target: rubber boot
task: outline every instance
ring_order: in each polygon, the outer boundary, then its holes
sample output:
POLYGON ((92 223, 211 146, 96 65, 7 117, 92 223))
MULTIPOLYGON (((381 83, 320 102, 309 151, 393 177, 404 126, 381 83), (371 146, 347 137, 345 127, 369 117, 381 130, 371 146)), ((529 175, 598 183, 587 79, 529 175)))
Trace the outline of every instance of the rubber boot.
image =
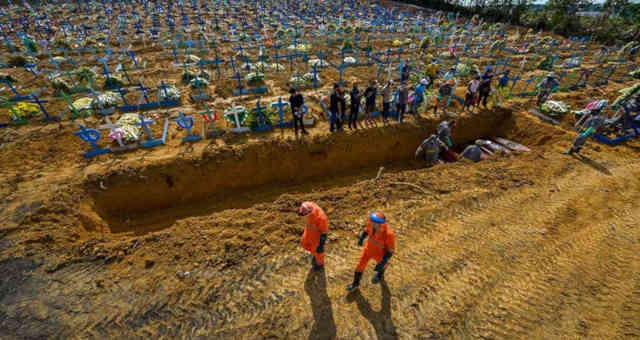
POLYGON ((323 267, 323 265, 318 265, 315 260, 315 257, 314 257, 312 262, 313 268, 314 271, 318 271, 322 269, 323 267))
POLYGON ((373 284, 377 284, 382 280, 384 279, 384 270, 380 270, 382 271, 377 271, 373 278, 372 277, 372 282, 373 284))
POLYGON ((352 284, 348 285, 346 289, 349 291, 352 291, 358 288, 359 286, 362 275, 362 272, 360 272, 356 271, 355 273, 354 271, 354 279, 352 284))

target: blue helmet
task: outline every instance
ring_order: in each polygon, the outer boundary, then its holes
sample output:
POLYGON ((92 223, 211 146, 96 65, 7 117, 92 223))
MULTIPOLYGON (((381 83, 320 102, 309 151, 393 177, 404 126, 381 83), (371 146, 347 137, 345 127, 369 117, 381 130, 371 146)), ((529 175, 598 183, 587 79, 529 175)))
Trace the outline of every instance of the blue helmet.
POLYGON ((386 217, 380 212, 371 212, 369 216, 370 219, 373 223, 382 224, 386 222, 386 217))

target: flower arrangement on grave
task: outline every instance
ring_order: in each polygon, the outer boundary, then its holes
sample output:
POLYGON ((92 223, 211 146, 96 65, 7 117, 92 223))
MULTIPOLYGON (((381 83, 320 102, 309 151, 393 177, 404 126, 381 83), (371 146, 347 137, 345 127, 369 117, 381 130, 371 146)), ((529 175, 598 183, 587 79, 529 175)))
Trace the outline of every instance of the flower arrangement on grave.
POLYGON ((261 71, 264 69, 269 69, 270 65, 268 63, 261 61, 259 61, 250 66, 250 69, 253 71, 261 71))
POLYGON ((92 109, 98 110, 102 110, 111 108, 116 107, 122 103, 122 99, 118 94, 111 92, 107 91, 98 95, 92 100, 90 105, 92 109))
POLYGON ((224 111, 224 112, 223 116, 226 121, 232 125, 236 125, 235 119, 235 114, 237 111, 238 115, 238 119, 241 126, 244 125, 248 115, 247 109, 243 106, 233 106, 235 107, 230 107, 224 111))
POLYGON ((337 26, 334 24, 330 24, 328 27, 328 31, 331 32, 336 32, 337 30, 337 26))
POLYGON ((351 40, 347 39, 346 38, 343 42, 341 49, 344 50, 349 50, 353 49, 353 44, 351 40))
POLYGON ((189 83, 190 87, 193 88, 205 87, 209 86, 209 81, 206 79, 205 78, 196 76, 195 78, 191 79, 191 81, 189 83))
POLYGON ((353 29, 351 25, 346 25, 342 27, 344 34, 351 34, 353 31, 353 29))
POLYGON ((94 47, 98 46, 98 45, 97 41, 93 38, 90 37, 84 40, 84 47, 87 48, 94 47))
POLYGON ((91 84, 95 81, 96 77, 96 72, 90 68, 86 66, 82 66, 75 71, 75 73, 79 82, 86 85, 91 84))
POLYGON ((315 59, 310 59, 308 62, 309 66, 313 67, 315 66, 319 68, 323 67, 327 67, 330 65, 325 60, 315 59))
POLYGON ((246 79, 249 85, 252 86, 259 86, 263 84, 264 84, 265 77, 265 73, 256 72, 252 72, 247 74, 246 79))
POLYGON ((395 47, 399 47, 403 45, 403 42, 397 39, 393 41, 392 44, 395 47))
POLYGON ((248 54, 244 51, 238 51, 235 55, 238 59, 243 60, 247 60, 249 58, 248 54))
POLYGON ((307 86, 308 84, 308 82, 304 77, 294 76, 289 79, 289 85, 296 87, 300 87, 307 86))
POLYGON ((625 102, 632 97, 637 94, 640 94, 640 82, 639 82, 630 87, 625 88, 618 91, 620 94, 616 99, 613 104, 613 107, 617 107, 621 104, 625 102))
POLYGON ((56 49, 57 48, 71 49, 71 44, 68 40, 64 39, 59 39, 54 41, 53 45, 56 49))
POLYGON ((479 67, 475 64, 471 64, 468 60, 464 63, 458 63, 456 67, 456 73, 461 76, 466 76, 470 74, 480 74, 480 72, 479 67))
POLYGON ((10 56, 7 61, 7 65, 10 67, 24 67, 25 64, 34 64, 36 63, 36 59, 30 56, 26 56, 21 54, 16 54, 11 56, 10 56))
POLYGON ((619 50, 617 54, 620 56, 630 55, 631 53, 634 49, 636 50, 640 48, 640 43, 639 43, 636 41, 630 41, 630 42, 626 44, 619 50))
MULTIPOLYGON (((255 107, 247 114, 245 123, 252 130, 257 130, 260 126, 260 121, 258 115, 258 111, 255 107)), ((279 112, 270 107, 262 111, 264 125, 273 125, 273 120, 279 112)))
POLYGON ((635 70, 631 72, 630 71, 630 76, 636 79, 640 79, 640 68, 639 68, 635 70))
POLYGON ((312 45, 310 44, 304 44, 300 43, 296 45, 291 45, 286 49, 293 51, 295 50, 296 51, 301 53, 310 52, 312 47, 312 45))
POLYGON ((545 56, 536 66, 537 69, 544 70, 551 70, 552 68, 552 64, 553 60, 552 56, 545 56))
POLYGON ((7 81, 12 83, 16 83, 17 81, 14 77, 9 74, 5 73, 0 73, 0 81, 7 82, 7 81))
POLYGON ((425 50, 425 49, 429 48, 429 47, 432 43, 432 39, 429 37, 424 37, 420 43, 419 47, 421 50, 425 50))
POLYGON ((490 47, 490 53, 494 53, 503 49, 506 47, 506 43, 504 40, 500 39, 493 42, 490 47))
POLYGON ((304 80, 310 83, 313 83, 314 79, 315 77, 317 81, 320 82, 320 79, 318 75, 311 72, 303 74, 303 78, 304 80))
POLYGON ((53 62, 57 63, 58 64, 66 64, 67 62, 66 58, 65 58, 61 56, 57 56, 52 58, 53 62))
POLYGON ((357 34, 361 34, 359 33, 363 32, 363 27, 360 25, 356 25, 354 29, 354 32, 357 34))
POLYGON ((194 64, 199 62, 200 60, 200 58, 194 55, 190 55, 192 54, 185 56, 185 63, 194 64))
POLYGON ((71 92, 71 85, 64 79, 59 75, 55 75, 51 78, 51 85, 54 90, 58 93, 67 93, 67 94, 71 92))
MULTIPOLYGON (((114 133, 118 133, 118 129, 123 135, 123 140, 127 143, 133 142, 139 139, 141 132, 141 127, 135 124, 140 123, 139 115, 136 113, 125 113, 115 122, 121 126, 115 129, 114 133)), ((118 138, 110 135, 114 140, 118 138)))
POLYGON ((159 101, 167 101, 180 100, 181 96, 180 90, 175 86, 173 85, 169 85, 164 89, 159 89, 158 92, 158 97, 159 101))
POLYGON ((83 98, 78 99, 72 104, 75 109, 79 111, 86 110, 90 109, 92 104, 92 98, 87 97, 83 97, 83 98))
POLYGON ((548 100, 540 107, 543 112, 553 116, 557 116, 562 115, 568 112, 569 108, 567 104, 561 101, 549 100, 548 100))
MULTIPOLYGON (((38 105, 34 103, 23 102, 19 102, 12 108, 15 114, 19 120, 28 119, 37 115, 40 113, 40 109, 38 105)), ((14 114, 10 111, 7 111, 7 113, 11 118, 14 114)))
POLYGON ((343 61, 344 61, 345 64, 354 64, 356 63, 356 59, 354 57, 348 56, 349 57, 345 57, 343 61))

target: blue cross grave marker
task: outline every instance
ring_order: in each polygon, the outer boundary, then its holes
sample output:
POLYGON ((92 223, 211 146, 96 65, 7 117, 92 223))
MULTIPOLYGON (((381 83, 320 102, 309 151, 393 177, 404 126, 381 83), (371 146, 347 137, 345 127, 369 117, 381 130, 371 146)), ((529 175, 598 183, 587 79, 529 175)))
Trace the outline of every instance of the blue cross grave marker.
POLYGON ((192 129, 194 124, 194 120, 192 116, 185 116, 183 112, 179 111, 179 117, 171 120, 177 123, 179 127, 187 131, 188 135, 182 139, 182 142, 192 142, 202 140, 202 136, 198 136, 193 133, 192 129))
POLYGON ((83 157, 90 158, 102 154, 109 153, 111 150, 108 148, 102 148, 97 145, 97 141, 101 139, 101 134, 98 130, 94 129, 88 129, 80 124, 77 124, 81 130, 73 133, 78 136, 85 142, 89 143, 92 149, 90 151, 83 154, 83 157))
POLYGON ((279 118, 279 123, 275 125, 274 126, 274 127, 279 128, 287 128, 292 126, 293 124, 291 121, 287 122, 284 121, 284 108, 290 105, 288 101, 282 101, 282 97, 279 97, 277 102, 272 102, 271 105, 272 107, 276 107, 278 108, 279 118))
POLYGON ((166 136, 168 128, 169 121, 167 118, 165 121, 162 138, 154 138, 152 133, 148 125, 154 124, 154 120, 145 118, 143 115, 139 114, 140 121, 135 123, 137 126, 141 126, 148 140, 140 142, 140 145, 144 148, 149 148, 165 144, 166 136))

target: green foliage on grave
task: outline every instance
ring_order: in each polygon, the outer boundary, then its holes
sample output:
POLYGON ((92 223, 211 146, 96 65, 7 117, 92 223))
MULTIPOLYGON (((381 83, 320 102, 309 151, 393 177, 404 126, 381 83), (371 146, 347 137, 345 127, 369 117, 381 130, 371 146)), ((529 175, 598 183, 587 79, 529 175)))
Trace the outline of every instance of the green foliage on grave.
POLYGON ((256 72, 252 72, 248 74, 247 75, 245 79, 246 79, 249 85, 254 87, 264 85, 265 75, 264 73, 256 72))
POLYGON ((123 78, 118 75, 112 74, 110 76, 105 78, 103 88, 107 89, 110 88, 116 88, 125 86, 125 82, 123 78))
POLYGON ((29 38, 24 38, 22 41, 23 44, 25 48, 29 51, 33 53, 37 53, 39 51, 39 47, 34 40, 33 40, 29 38))
POLYGON ((631 41, 626 44, 619 50, 617 54, 621 57, 630 55, 632 50, 640 48, 640 43, 639 43, 635 41, 631 41))
POLYGON ((75 71, 75 73, 77 77, 78 82, 85 85, 90 84, 91 84, 95 81, 96 77, 96 72, 90 68, 86 66, 82 66, 75 71))
POLYGON ((56 76, 58 77, 54 77, 51 81, 51 85, 57 93, 67 93, 67 94, 71 93, 71 85, 64 79, 60 76, 56 76))
MULTIPOLYGON (((259 121, 258 110, 254 108, 248 114, 246 118, 245 125, 248 125, 251 130, 255 130, 260 127, 259 121)), ((264 125, 273 125, 273 119, 279 114, 274 108, 269 108, 262 111, 264 125)))
POLYGON ((17 81, 14 77, 9 74, 5 73, 0 73, 0 81, 7 81, 12 83, 16 83, 17 81))
POLYGON ((344 50, 349 50, 353 49, 353 44, 351 40, 347 39, 346 38, 343 42, 341 49, 344 50))
POLYGON ((553 57, 551 56, 546 56, 536 65, 536 69, 545 70, 551 70, 552 68, 553 57))
POLYGON ((429 48, 432 44, 432 39, 429 37, 424 37, 420 43, 419 48, 422 50, 429 48))
POLYGON ((618 91, 620 94, 616 99, 613 104, 613 107, 618 107, 619 105, 624 103, 635 95, 640 94, 640 83, 637 83, 633 85, 633 86, 622 89, 618 91))
POLYGON ((158 97, 160 101, 173 100, 180 100, 181 96, 180 90, 175 86, 173 85, 168 85, 166 89, 166 91, 162 89, 158 89, 158 97))
POLYGON ((64 39, 57 39, 53 44, 54 48, 58 48, 71 49, 71 44, 68 40, 64 39))
POLYGON ((506 46, 506 42, 503 40, 497 40, 493 42, 490 47, 490 53, 494 53, 499 51, 505 48, 506 46))
POLYGON ((181 82, 184 84, 188 84, 192 79, 196 78, 197 75, 196 72, 191 70, 185 69, 182 74, 181 78, 181 82))
POLYGON ((353 31, 353 29, 351 25, 346 25, 342 27, 344 33, 347 34, 351 34, 353 31))
POLYGON ((330 32, 336 32, 337 30, 337 26, 334 24, 330 24, 329 26, 328 24, 327 30, 330 32))
POLYGON ((190 87, 195 89, 196 88, 201 87, 205 87, 209 86, 209 82, 208 80, 201 77, 194 77, 189 83, 190 87))
POLYGON ((21 54, 14 54, 9 57, 7 61, 7 65, 10 67, 24 67, 25 64, 34 64, 36 63, 36 59, 30 56, 26 56, 21 54))
POLYGON ((635 70, 631 72, 630 71, 630 76, 636 79, 640 79, 640 68, 639 68, 635 70))
POLYGON ((18 102, 13 108, 13 112, 7 112, 11 115, 15 114, 19 119, 28 119, 37 115, 40 114, 40 109, 38 105, 34 103, 18 102))

